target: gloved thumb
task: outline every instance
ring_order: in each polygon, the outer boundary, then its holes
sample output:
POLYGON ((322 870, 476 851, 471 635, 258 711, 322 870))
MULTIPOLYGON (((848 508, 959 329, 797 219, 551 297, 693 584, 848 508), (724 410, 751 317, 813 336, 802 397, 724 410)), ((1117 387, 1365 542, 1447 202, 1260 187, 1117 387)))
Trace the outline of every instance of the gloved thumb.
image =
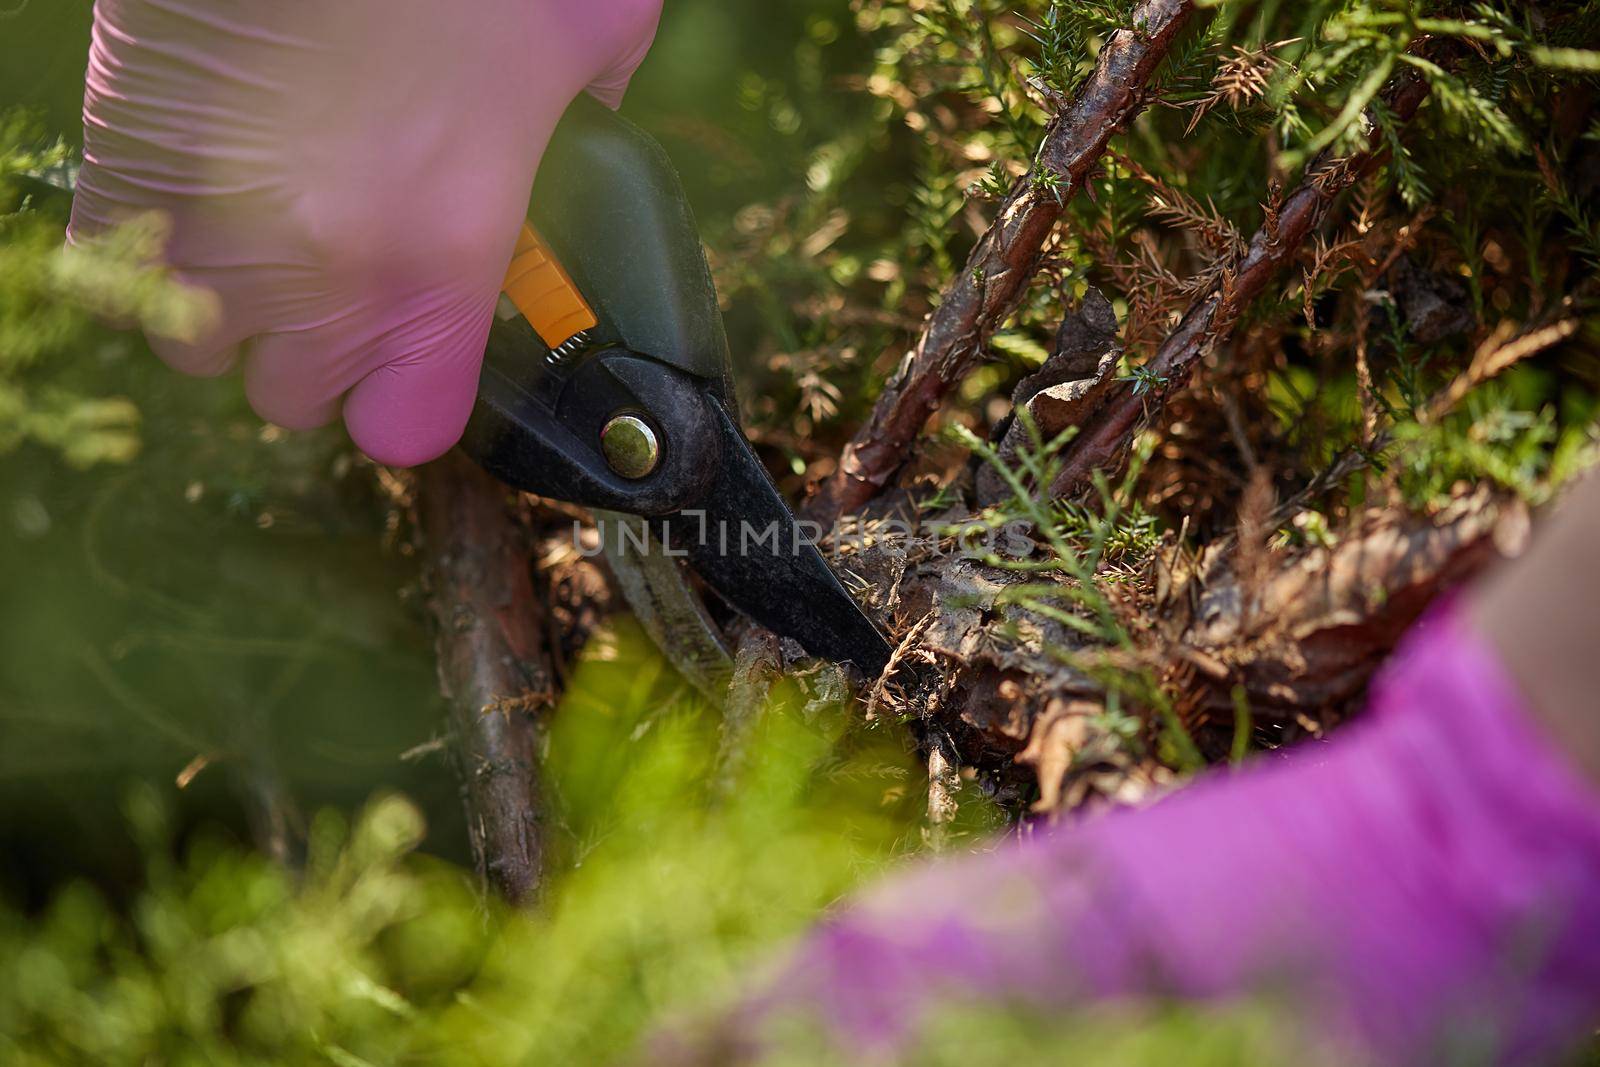
POLYGON ((459 440, 470 417, 493 312, 495 292, 468 294, 434 293, 415 302, 404 317, 375 336, 350 335, 350 324, 369 320, 360 315, 304 330, 274 332, 258 339, 250 349, 244 372, 245 393, 259 416, 289 429, 303 429, 325 424, 341 411, 353 444, 377 462, 400 467, 416 466, 441 456, 459 440))

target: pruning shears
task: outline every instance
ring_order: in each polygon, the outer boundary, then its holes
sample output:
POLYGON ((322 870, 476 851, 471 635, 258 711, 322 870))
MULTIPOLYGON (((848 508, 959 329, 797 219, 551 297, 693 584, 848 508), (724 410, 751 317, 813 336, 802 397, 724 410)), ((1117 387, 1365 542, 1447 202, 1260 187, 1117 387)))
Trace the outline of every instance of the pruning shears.
MULTIPOLYGON (((680 563, 689 565, 726 603, 818 656, 879 673, 891 649, 808 539, 737 423, 729 346, 705 254, 679 177, 661 146, 637 127, 591 99, 581 98, 565 115, 553 135, 535 186, 530 217, 519 237, 490 337, 475 410, 462 445, 494 476, 520 490, 631 518, 635 529, 647 526, 660 558, 641 563, 639 550, 620 554, 636 572, 621 584, 642 615, 663 616, 660 604, 697 604, 680 563)), ((705 614, 688 608, 666 627, 691 626, 705 614)))

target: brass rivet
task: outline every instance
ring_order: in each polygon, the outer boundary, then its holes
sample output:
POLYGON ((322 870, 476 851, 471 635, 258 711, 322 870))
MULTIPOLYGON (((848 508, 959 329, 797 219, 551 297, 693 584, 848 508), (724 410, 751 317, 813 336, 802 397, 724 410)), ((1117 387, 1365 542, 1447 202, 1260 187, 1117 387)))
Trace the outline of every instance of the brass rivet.
POLYGON ((655 471, 660 461, 660 443, 655 431, 645 419, 635 414, 621 414, 611 418, 601 431, 601 448, 608 465, 619 476, 630 479, 643 479, 655 471))

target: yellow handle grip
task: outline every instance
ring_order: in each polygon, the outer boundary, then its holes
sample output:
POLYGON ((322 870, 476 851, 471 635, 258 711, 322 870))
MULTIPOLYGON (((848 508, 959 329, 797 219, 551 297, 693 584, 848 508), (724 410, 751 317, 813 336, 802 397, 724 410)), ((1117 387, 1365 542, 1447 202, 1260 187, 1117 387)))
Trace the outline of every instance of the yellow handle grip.
POLYGON ((557 349, 577 335, 596 326, 599 321, 564 269, 531 226, 524 224, 518 238, 514 254, 502 287, 505 294, 552 350, 557 349))

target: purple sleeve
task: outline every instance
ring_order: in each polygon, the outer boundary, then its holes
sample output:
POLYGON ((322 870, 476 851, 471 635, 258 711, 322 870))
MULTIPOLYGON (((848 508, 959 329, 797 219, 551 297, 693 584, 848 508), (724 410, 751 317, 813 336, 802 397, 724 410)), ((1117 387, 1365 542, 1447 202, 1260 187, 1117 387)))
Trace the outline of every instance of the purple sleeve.
POLYGON ((1446 1044, 1466 1039, 1485 1062, 1525 1062, 1578 1038, 1600 1017, 1600 793, 1536 730, 1493 652, 1454 614, 1440 611, 1416 630, 1377 680, 1368 715, 1328 744, 1310 745, 1245 773, 1211 776, 1147 810, 1123 812, 891 880, 802 943, 764 995, 748 999, 734 1026, 748 1040, 772 1017, 813 1010, 833 1037, 856 1050, 902 1048, 922 1012, 937 1004, 990 998, 1064 1011, 1090 997, 1175 996, 1211 999, 1256 993, 1294 999, 1335 1039, 1382 1063, 1435 1062, 1446 1044))

